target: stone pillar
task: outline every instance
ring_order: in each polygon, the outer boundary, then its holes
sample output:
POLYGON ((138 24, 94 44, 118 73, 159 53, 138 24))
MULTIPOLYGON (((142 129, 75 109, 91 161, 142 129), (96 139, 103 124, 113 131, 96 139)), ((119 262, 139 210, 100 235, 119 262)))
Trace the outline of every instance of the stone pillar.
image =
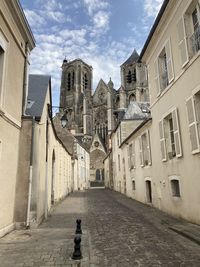
POLYGON ((120 90, 120 109, 123 109, 127 107, 127 104, 126 93, 123 87, 121 87, 120 90))

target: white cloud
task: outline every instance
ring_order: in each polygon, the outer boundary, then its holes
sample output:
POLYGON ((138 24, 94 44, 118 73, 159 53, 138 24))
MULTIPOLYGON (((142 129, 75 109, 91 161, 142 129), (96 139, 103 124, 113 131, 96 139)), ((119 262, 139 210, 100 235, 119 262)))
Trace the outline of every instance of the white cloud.
POLYGON ((109 5, 108 2, 101 0, 84 0, 84 3, 90 16, 91 16, 96 12, 99 10, 108 8, 109 5))
POLYGON ((144 9, 147 15, 147 16, 151 17, 151 16, 155 17, 160 9, 161 6, 163 2, 163 0, 145 0, 144 5, 144 9))
POLYGON ((109 23, 109 13, 102 11, 97 12, 94 16, 93 20, 94 22, 94 26, 97 28, 107 28, 109 23))
POLYGON ((26 9, 25 8, 24 12, 29 23, 32 28, 39 28, 45 25, 46 23, 45 19, 41 16, 38 13, 38 12, 32 10, 26 9))

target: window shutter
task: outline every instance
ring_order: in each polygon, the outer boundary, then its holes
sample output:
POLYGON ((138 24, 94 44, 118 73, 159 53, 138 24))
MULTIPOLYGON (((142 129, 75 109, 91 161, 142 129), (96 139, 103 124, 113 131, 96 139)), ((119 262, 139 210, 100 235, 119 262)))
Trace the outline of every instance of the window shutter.
POLYGON ((140 158, 140 164, 143 168, 144 166, 144 159, 143 154, 142 143, 142 139, 140 135, 139 140, 139 144, 140 158))
POLYGON ((189 130, 191 143, 192 151, 193 154, 200 152, 199 136, 198 131, 198 126, 195 111, 194 101, 194 97, 193 96, 186 100, 187 114, 188 114, 189 130))
POLYGON ((158 61, 158 57, 154 63, 154 74, 155 74, 154 78, 157 92, 157 96, 160 95, 160 85, 159 76, 158 61))
POLYGON ((151 153, 150 138, 150 133, 148 129, 146 135, 147 133, 147 143, 148 157, 148 165, 151 165, 152 164, 151 153))
POLYGON ((168 40, 165 47, 166 54, 167 66, 168 79, 169 83, 174 79, 174 75, 173 64, 172 57, 171 48, 171 44, 170 40, 168 40))
POLYGON ((131 146, 130 144, 127 148, 128 160, 128 165, 129 169, 131 169, 131 165, 130 152, 130 146, 131 146))
POLYGON ((177 26, 179 41, 180 56, 181 56, 182 67, 187 63, 189 59, 188 54, 187 42, 186 35, 184 20, 185 19, 181 18, 178 23, 177 26))
POLYGON ((137 167, 136 166, 135 157, 135 141, 133 141, 132 148, 132 160, 133 168, 137 167))
POLYGON ((180 134, 179 122, 178 117, 178 112, 176 107, 172 112, 172 118, 174 134, 175 144, 176 153, 176 157, 178 158, 182 156, 182 150, 180 134))
POLYGON ((164 123, 162 119, 159 123, 159 129, 160 137, 161 153, 162 157, 162 161, 166 161, 167 160, 166 149, 166 142, 164 132, 164 125, 163 125, 164 123))

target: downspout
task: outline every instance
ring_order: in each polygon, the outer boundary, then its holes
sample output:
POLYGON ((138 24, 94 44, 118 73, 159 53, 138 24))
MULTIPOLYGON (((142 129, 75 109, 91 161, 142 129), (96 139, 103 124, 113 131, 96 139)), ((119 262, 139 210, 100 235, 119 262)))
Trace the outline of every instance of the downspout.
POLYGON ((30 159, 29 176, 29 181, 28 196, 27 213, 26 225, 27 229, 30 225, 30 214, 31 198, 32 185, 33 169, 33 161, 34 145, 34 140, 35 124, 35 117, 32 117, 32 127, 31 142, 30 159))
POLYGON ((28 89, 27 91, 28 83, 28 74, 29 58, 29 53, 28 44, 30 43, 26 42, 25 47, 25 56, 24 67, 23 84, 23 94, 22 111, 22 115, 25 115, 26 105, 27 99, 27 95, 28 89))
POLYGON ((47 218, 48 214, 48 150, 49 140, 48 136, 49 130, 49 125, 48 118, 50 114, 50 106, 48 103, 47 108, 47 112, 46 129, 46 155, 45 172, 45 219, 47 218))

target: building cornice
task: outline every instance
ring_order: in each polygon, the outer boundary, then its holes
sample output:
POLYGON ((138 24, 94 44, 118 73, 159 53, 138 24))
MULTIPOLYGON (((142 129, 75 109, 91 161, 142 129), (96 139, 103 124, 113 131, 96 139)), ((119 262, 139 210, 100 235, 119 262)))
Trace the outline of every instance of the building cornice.
POLYGON ((20 3, 19 0, 11 0, 9 1, 5 1, 6 4, 12 15, 16 25, 18 25, 18 28, 21 33, 25 38, 25 42, 28 42, 29 44, 29 49, 31 50, 35 47, 36 43, 35 39, 32 32, 28 22, 25 16, 24 12, 20 3))

